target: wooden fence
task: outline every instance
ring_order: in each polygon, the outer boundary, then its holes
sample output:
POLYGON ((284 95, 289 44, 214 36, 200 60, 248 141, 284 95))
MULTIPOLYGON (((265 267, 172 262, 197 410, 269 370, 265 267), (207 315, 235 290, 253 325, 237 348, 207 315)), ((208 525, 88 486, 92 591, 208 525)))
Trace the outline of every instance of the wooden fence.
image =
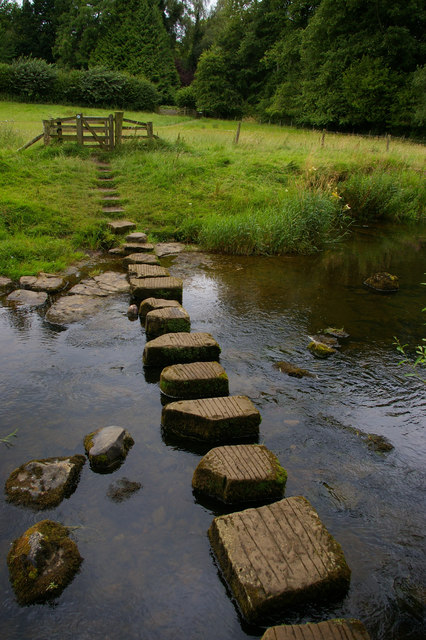
POLYGON ((85 116, 81 113, 71 117, 59 118, 54 118, 47 120, 43 120, 43 133, 38 135, 19 150, 27 148, 42 138, 45 145, 49 145, 53 142, 61 143, 66 141, 73 142, 92 148, 100 148, 109 151, 120 145, 123 140, 153 139, 158 137, 153 134, 153 122, 141 122, 124 118, 124 112, 116 112, 107 116, 85 116))

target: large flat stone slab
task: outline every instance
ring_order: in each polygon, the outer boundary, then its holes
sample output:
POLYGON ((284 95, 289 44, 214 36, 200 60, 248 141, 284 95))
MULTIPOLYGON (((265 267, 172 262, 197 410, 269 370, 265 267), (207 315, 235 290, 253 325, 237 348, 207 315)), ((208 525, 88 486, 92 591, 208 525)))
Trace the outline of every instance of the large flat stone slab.
POLYGON ((223 396, 229 393, 229 385, 228 378, 224 369, 218 362, 192 362, 194 363, 170 365, 162 370, 160 378, 160 388, 163 393, 171 397, 182 398, 207 398, 217 396, 223 396))
POLYGON ((22 465, 11 473, 5 485, 5 490, 9 501, 15 503, 39 509, 51 508, 56 506, 65 498, 70 496, 74 491, 78 483, 81 470, 85 462, 84 456, 80 455, 69 457, 48 458, 40 460, 32 460, 22 465))
POLYGON ((179 308, 181 307, 181 303, 179 301, 170 299, 171 300, 166 299, 150 297, 142 301, 139 307, 139 315, 141 319, 144 319, 149 312, 157 309, 174 307, 179 308))
POLYGON ((17 289, 8 295, 6 299, 9 302, 17 305, 31 307, 40 307, 46 304, 48 299, 48 296, 46 292, 37 292, 25 289, 17 289))
POLYGON ((147 313, 145 320, 145 331, 148 337, 151 339, 167 333, 190 332, 190 316, 183 307, 176 307, 173 306, 154 310, 147 313))
POLYGON ((141 264, 128 264, 128 274, 131 279, 149 278, 156 277, 170 277, 170 272, 165 268, 157 265, 141 264))
POLYGON ((155 253, 160 257, 170 255, 174 255, 182 252, 186 250, 186 245, 182 243, 176 242, 172 242, 168 243, 157 243, 155 246, 155 253))
POLYGON ((2 295, 10 291, 13 287, 13 282, 11 279, 4 276, 0 276, 0 295, 2 295))
POLYGON ((126 255, 123 259, 123 265, 138 264, 142 264, 159 265, 160 263, 159 259, 156 255, 148 253, 131 253, 133 254, 126 255))
POLYGON ((151 297, 175 300, 182 302, 182 293, 183 283, 181 279, 170 277, 161 277, 157 278, 144 278, 140 279, 132 278, 130 280, 130 285, 132 294, 139 302, 151 297))
POLYGON ((193 475, 192 486, 195 491, 214 498, 228 504, 254 501, 278 499, 283 497, 287 476, 286 472, 275 455, 263 445, 249 444, 241 444, 239 445, 223 446, 212 449, 202 458, 193 475))
POLYGON ((130 292, 130 285, 125 274, 114 272, 105 272, 97 276, 83 280, 78 284, 71 288, 69 292, 70 295, 81 295, 105 297, 113 294, 126 293, 130 292))
POLYGON ((147 234, 142 232, 134 232, 128 235, 127 235, 125 239, 127 243, 146 243, 147 241, 147 234))
POLYGON ((147 366, 163 366, 176 363, 185 363, 201 361, 203 362, 217 360, 221 351, 219 345, 209 333, 170 333, 158 337, 146 343, 143 354, 143 363, 147 366))
POLYGON ((316 623, 311 623, 300 625, 287 625, 275 626, 268 629, 260 640, 370 640, 370 636, 364 626, 359 620, 353 619, 333 619, 316 623))
POLYGON ((122 245, 122 247, 126 254, 137 253, 152 252, 154 249, 154 245, 150 243, 146 242, 129 242, 122 245))
POLYGON ((50 307, 47 312, 45 318, 49 323, 60 325, 65 325, 77 322, 97 312, 102 306, 104 301, 102 297, 98 296, 80 295, 69 295, 61 298, 50 307))
POLYGON ((65 285, 65 281, 62 277, 46 273, 41 273, 37 276, 22 276, 19 281, 19 283, 22 288, 29 289, 33 291, 43 291, 51 293, 61 290, 65 285))
POLYGON ((292 497, 255 509, 250 509, 215 518, 208 532, 211 544, 224 576, 236 599, 243 615, 249 622, 266 625, 272 618, 275 622, 285 617, 287 607, 293 608, 310 602, 344 595, 349 585, 350 573, 340 546, 329 533, 320 520, 318 514, 304 497, 292 497))
POLYGON ((259 433, 259 425, 261 421, 261 415, 248 397, 244 396, 232 396, 228 397, 207 398, 192 400, 184 400, 171 403, 164 407, 162 413, 162 424, 165 431, 185 438, 200 440, 219 443, 246 439, 257 440, 259 433))
MULTIPOLYGON (((128 233, 136 228, 136 224, 130 221, 126 220, 117 220, 115 221, 110 221, 107 226, 114 233, 118 235, 124 234, 128 233)), ((101 180, 102 179, 108 180, 106 177, 100 176, 101 180)))

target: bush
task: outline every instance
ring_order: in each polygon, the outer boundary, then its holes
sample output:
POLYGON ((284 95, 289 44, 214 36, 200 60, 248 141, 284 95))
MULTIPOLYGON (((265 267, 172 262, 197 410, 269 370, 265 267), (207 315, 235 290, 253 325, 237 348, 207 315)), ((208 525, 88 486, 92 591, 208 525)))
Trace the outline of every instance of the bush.
POLYGON ((80 85, 82 78, 85 72, 80 70, 73 70, 69 71, 59 70, 56 77, 52 97, 53 101, 61 103, 61 102, 76 105, 82 104, 82 98, 80 85))
POLYGON ((10 64, 10 72, 7 90, 10 94, 35 102, 52 98, 57 72, 54 66, 40 59, 22 57, 10 64))
POLYGON ((179 108, 196 109, 196 100, 195 91, 193 85, 189 85, 191 86, 183 87, 176 92, 176 104, 179 108))
POLYGON ((241 97, 234 88, 230 78, 227 64, 223 52, 217 47, 213 47, 201 55, 195 76, 194 87, 197 109, 203 111, 205 115, 217 117, 232 117, 241 115, 242 111, 241 102, 241 97))
POLYGON ((10 77, 10 71, 11 69, 9 64, 4 63, 0 63, 0 93, 5 93, 9 91, 10 77))
POLYGON ((96 67, 82 73, 79 83, 81 95, 80 103, 87 106, 113 106, 133 108, 139 110, 153 111, 158 103, 158 98, 157 93, 153 85, 147 80, 128 75, 124 73, 113 71, 100 67, 96 67))

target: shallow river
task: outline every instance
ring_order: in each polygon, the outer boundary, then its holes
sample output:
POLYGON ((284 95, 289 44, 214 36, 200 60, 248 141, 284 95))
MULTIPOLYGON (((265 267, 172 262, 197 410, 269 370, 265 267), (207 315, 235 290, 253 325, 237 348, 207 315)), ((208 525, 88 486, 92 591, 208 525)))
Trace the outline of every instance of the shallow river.
MULTIPOLYGON (((231 394, 248 394, 262 413, 260 441, 276 453, 288 473, 286 496, 303 495, 313 504, 325 525, 341 544, 352 573, 350 590, 344 599, 327 607, 312 607, 298 613, 287 612, 281 621, 314 621, 331 617, 359 617, 376 640, 419 640, 424 637, 425 557, 425 458, 426 386, 414 378, 406 378, 393 342, 395 335, 412 350, 424 335, 422 309, 425 305, 426 229, 360 229, 344 243, 313 257, 247 258, 186 254, 161 261, 176 275, 184 278, 184 305, 191 317, 193 331, 210 331, 222 346, 221 362, 229 376, 231 394), (344 327, 351 337, 338 353, 328 360, 317 360, 307 351, 308 337, 329 326, 344 327), (362 287, 364 278, 383 269, 399 275, 401 288, 396 295, 377 295, 362 287), (272 366, 284 359, 315 373, 315 378, 293 379, 272 366), (362 433, 383 434, 395 447, 389 454, 370 450, 362 433)), ((111 297, 103 312, 64 331, 50 327, 39 313, 0 306, 0 438, 18 428, 12 449, 0 444, 0 480, 3 485, 12 470, 29 459, 83 453, 83 436, 97 428, 113 424, 127 427, 136 441, 123 466, 112 475, 94 474, 86 463, 76 492, 56 508, 41 514, 0 501, 0 638, 7 640, 146 640, 241 640, 262 635, 262 629, 249 627, 240 618, 214 563, 206 533, 214 516, 226 511, 215 505, 198 503, 191 492, 192 473, 205 450, 163 441, 160 424, 161 404, 157 371, 144 372, 141 359, 145 339, 140 323, 127 320, 128 296, 111 297), (19 608, 9 583, 6 558, 10 542, 35 522, 47 517, 73 527, 73 536, 84 559, 80 571, 56 602, 19 608), (112 481, 123 477, 142 483, 142 489, 119 504, 107 496, 112 481)))

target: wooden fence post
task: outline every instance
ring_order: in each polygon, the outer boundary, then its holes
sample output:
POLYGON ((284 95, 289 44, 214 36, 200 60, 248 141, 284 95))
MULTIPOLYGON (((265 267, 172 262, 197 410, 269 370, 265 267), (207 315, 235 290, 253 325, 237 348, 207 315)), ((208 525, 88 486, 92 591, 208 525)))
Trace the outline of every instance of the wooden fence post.
POLYGON ((111 152, 114 148, 114 117, 111 113, 108 117, 109 131, 109 138, 107 143, 108 147, 108 148, 111 152))
POLYGON ((323 129, 321 139, 321 147, 324 147, 325 139, 325 131, 327 130, 323 129))
POLYGON ((44 130, 43 137, 43 141, 45 146, 48 146, 50 143, 50 121, 48 120, 43 120, 43 132, 44 130))
POLYGON ((241 122, 239 122, 237 128, 237 129, 234 140, 234 144, 238 144, 239 139, 240 135, 241 126, 241 122))
POLYGON ((84 143, 83 134, 83 124, 82 122, 83 114, 77 114, 76 117, 77 143, 81 145, 85 144, 84 143))
POLYGON ((122 140, 122 131, 124 112, 120 111, 116 111, 115 114, 115 146, 119 146, 121 144, 122 140))
POLYGON ((147 134, 148 138, 152 139, 153 137, 153 124, 152 122, 148 122, 146 123, 147 129, 147 134))
POLYGON ((62 128, 62 121, 58 119, 56 122, 56 130, 58 142, 62 143, 63 142, 62 133, 63 135, 62 128))
POLYGON ((386 151, 389 151, 390 142, 391 136, 389 133, 387 136, 386 149, 386 151))

